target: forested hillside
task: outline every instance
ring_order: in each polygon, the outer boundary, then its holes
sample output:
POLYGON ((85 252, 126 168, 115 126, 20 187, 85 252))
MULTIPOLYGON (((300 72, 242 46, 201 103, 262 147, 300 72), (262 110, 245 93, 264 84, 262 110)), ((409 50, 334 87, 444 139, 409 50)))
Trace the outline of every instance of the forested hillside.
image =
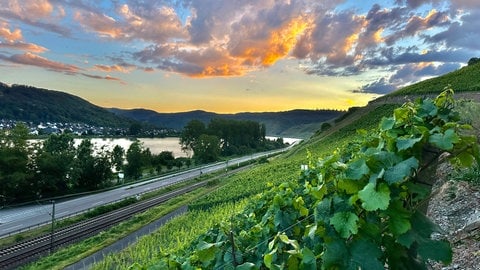
POLYGON ((178 131, 182 130, 190 120, 199 120, 206 124, 213 119, 218 118, 237 120, 247 120, 259 122, 265 124, 267 135, 274 136, 307 138, 320 128, 322 122, 330 121, 343 114, 343 111, 331 110, 296 110, 279 112, 223 114, 201 111, 196 111, 176 113, 159 113, 151 110, 141 109, 126 110, 120 109, 106 109, 95 105, 79 97, 62 92, 21 85, 7 85, 0 82, 0 119, 17 120, 36 123, 45 122, 78 123, 83 123, 95 126, 116 127, 129 127, 137 121, 149 126, 160 128, 174 129, 178 131))
POLYGON ((61 92, 20 85, 14 85, 10 86, 0 82, 0 119, 18 120, 37 123, 44 122, 83 123, 96 126, 115 127, 128 127, 135 121, 114 114, 102 108, 92 104, 87 101, 76 96, 61 92))

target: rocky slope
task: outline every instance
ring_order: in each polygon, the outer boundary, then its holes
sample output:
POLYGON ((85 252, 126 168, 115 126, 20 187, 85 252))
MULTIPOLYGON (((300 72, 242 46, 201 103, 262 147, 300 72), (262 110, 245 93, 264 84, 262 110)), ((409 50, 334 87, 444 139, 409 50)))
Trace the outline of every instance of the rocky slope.
POLYGON ((434 177, 437 179, 432 188, 432 194, 428 207, 427 214, 443 231, 443 235, 437 236, 446 239, 451 243, 453 251, 453 260, 451 264, 447 266, 443 266, 438 264, 433 264, 431 269, 454 270, 452 269, 472 270, 476 270, 480 269, 480 186, 468 182, 455 180, 453 174, 454 170, 448 162, 444 161, 438 165, 434 177))

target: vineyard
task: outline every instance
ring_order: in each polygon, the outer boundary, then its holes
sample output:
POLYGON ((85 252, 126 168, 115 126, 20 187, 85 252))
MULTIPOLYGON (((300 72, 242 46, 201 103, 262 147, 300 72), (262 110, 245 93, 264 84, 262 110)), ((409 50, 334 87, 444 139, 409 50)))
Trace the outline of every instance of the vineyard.
POLYGON ((428 183, 424 183, 422 173, 441 152, 450 152, 456 166, 470 166, 478 161, 479 156, 476 138, 468 133, 468 121, 462 121, 454 107, 453 92, 447 89, 434 100, 426 99, 407 103, 402 106, 381 106, 357 120, 353 124, 326 136, 318 135, 283 157, 277 158, 250 171, 229 176, 222 187, 190 204, 191 212, 173 220, 167 225, 122 253, 110 255, 93 269, 139 269, 150 268, 157 269, 283 269, 385 269, 425 269, 428 261, 447 263, 451 260, 451 250, 448 242, 430 236, 439 229, 422 212, 421 207, 429 195, 428 183), (301 164, 308 164, 308 170, 299 171, 301 164))

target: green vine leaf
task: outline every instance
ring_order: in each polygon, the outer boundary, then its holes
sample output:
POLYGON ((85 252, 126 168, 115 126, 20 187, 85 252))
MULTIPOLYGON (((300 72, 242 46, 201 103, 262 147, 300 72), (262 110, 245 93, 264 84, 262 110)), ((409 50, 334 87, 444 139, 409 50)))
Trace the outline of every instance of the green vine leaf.
POLYGON ((341 237, 345 238, 349 238, 352 234, 357 234, 358 232, 358 225, 359 217, 355 214, 351 212, 339 212, 335 214, 334 214, 332 218, 330 219, 330 223, 332 224, 341 237))
POLYGON ((418 116, 421 117, 435 116, 438 112, 438 110, 433 101, 429 99, 427 100, 422 100, 420 107, 418 111, 418 116))
POLYGON ((375 244, 369 241, 364 238, 360 238, 359 240, 353 242, 348 252, 351 254, 351 269, 357 269, 380 270, 385 270, 384 265, 378 258, 382 257, 382 252, 379 247, 375 244))
POLYGON ((429 143, 443 150, 452 150, 454 146, 454 144, 459 142, 459 137, 456 133, 454 129, 449 129, 442 133, 436 133, 431 135, 429 139, 429 143))
POLYGON ((343 240, 339 239, 334 239, 326 244, 324 254, 322 257, 323 261, 322 269, 342 269, 345 264, 345 260, 348 254, 347 252, 347 248, 343 240))
POLYGON ((307 247, 304 247, 302 250, 301 255, 302 253, 302 260, 299 269, 308 270, 313 270, 317 269, 315 254, 307 247))
POLYGON ((381 131, 384 131, 389 130, 393 128, 395 123, 395 119, 392 117, 387 117, 389 118, 384 117, 381 121, 380 126, 379 126, 381 131))
POLYGON ((393 234, 397 236, 401 235, 405 233, 411 229, 411 225, 410 221, 411 213, 403 207, 402 203, 398 200, 393 202, 387 210, 387 214, 389 217, 388 226, 389 224, 389 229, 393 234))
POLYGON ((379 184, 376 189, 374 183, 368 183, 364 188, 364 189, 358 192, 359 198, 361 199, 363 208, 368 211, 383 210, 387 209, 390 202, 390 190, 387 185, 383 183, 379 184))
POLYGON ((425 259, 429 259, 442 262, 445 264, 451 263, 452 259, 452 250, 450 247, 450 243, 446 241, 429 240, 422 243, 418 248, 418 252, 421 257, 425 259))
POLYGON ((414 157, 413 156, 401 162, 390 168, 385 172, 384 177, 385 181, 389 184, 392 184, 397 183, 402 181, 406 178, 411 174, 412 170, 416 170, 418 168, 419 164, 418 160, 414 157))
POLYGON ((368 174, 370 170, 366 163, 365 159, 362 158, 350 163, 345 173, 345 175, 348 179, 357 180, 361 179, 364 175, 368 174))
POLYGON ((422 140, 423 136, 416 138, 413 136, 409 136, 405 137, 401 137, 397 138, 396 146, 397 146, 398 151, 401 151, 409 149, 413 147, 414 145, 422 140))
POLYGON ((331 198, 326 198, 317 204, 317 205, 314 210, 315 223, 316 222, 322 222, 326 223, 327 222, 330 215, 331 210, 331 206, 332 202, 331 198))
POLYGON ((202 241, 201 241, 197 247, 197 253, 199 260, 203 262, 207 262, 213 260, 218 249, 218 246, 222 244, 224 242, 213 243, 209 243, 202 241))

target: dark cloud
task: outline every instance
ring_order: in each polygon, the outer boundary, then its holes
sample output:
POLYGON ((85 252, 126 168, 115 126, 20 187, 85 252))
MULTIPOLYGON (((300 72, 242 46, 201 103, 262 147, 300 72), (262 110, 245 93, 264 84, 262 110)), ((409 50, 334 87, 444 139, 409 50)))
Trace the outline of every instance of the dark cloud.
POLYGON ((396 90, 396 87, 388 82, 387 79, 386 79, 382 77, 378 80, 368 84, 364 85, 359 89, 358 90, 354 90, 353 92, 358 93, 369 93, 378 94, 382 95, 387 94, 396 90))
POLYGON ((437 43, 444 42, 446 46, 456 48, 466 48, 478 51, 480 48, 478 42, 480 39, 480 7, 479 9, 470 11, 470 13, 464 15, 460 18, 460 22, 456 22, 450 25, 448 29, 432 36, 433 37, 427 37, 426 40, 431 43, 437 43))
POLYGON ((425 4, 435 4, 441 2, 441 0, 395 0, 395 3, 399 5, 406 5, 410 8, 415 9, 425 4))
POLYGON ((368 93, 384 95, 392 92, 406 85, 412 84, 429 77, 441 75, 459 69, 460 65, 456 63, 447 63, 438 65, 430 64, 405 64, 398 67, 391 76, 383 77, 371 83, 364 85, 358 89, 352 91, 356 93, 368 93))
POLYGON ((402 48, 395 48, 391 47, 382 49, 376 52, 374 57, 369 58, 362 61, 363 66, 364 65, 372 68, 393 65, 399 65, 411 63, 432 62, 457 63, 466 63, 471 56, 471 52, 467 50, 454 49, 437 51, 419 52, 417 47, 413 46, 414 47, 402 48))
POLYGON ((448 16, 448 12, 442 12, 432 11, 424 18, 417 16, 413 16, 409 19, 404 28, 400 30, 395 32, 387 37, 386 36, 385 43, 388 45, 392 45, 398 40, 403 38, 410 37, 417 35, 419 32, 427 30, 431 28, 438 27, 442 27, 446 26, 450 24, 450 20, 448 16))
POLYGON ((460 65, 456 63, 448 63, 444 64, 436 65, 430 63, 426 64, 417 64, 411 63, 404 65, 393 74, 389 79, 389 81, 392 85, 401 86, 414 83, 424 78, 429 77, 441 75, 458 69, 460 65))
POLYGON ((106 76, 90 75, 92 74, 81 73, 81 75, 82 75, 89 78, 102 80, 117 81, 123 84, 127 84, 125 82, 118 78, 109 76, 108 75, 106 76))

